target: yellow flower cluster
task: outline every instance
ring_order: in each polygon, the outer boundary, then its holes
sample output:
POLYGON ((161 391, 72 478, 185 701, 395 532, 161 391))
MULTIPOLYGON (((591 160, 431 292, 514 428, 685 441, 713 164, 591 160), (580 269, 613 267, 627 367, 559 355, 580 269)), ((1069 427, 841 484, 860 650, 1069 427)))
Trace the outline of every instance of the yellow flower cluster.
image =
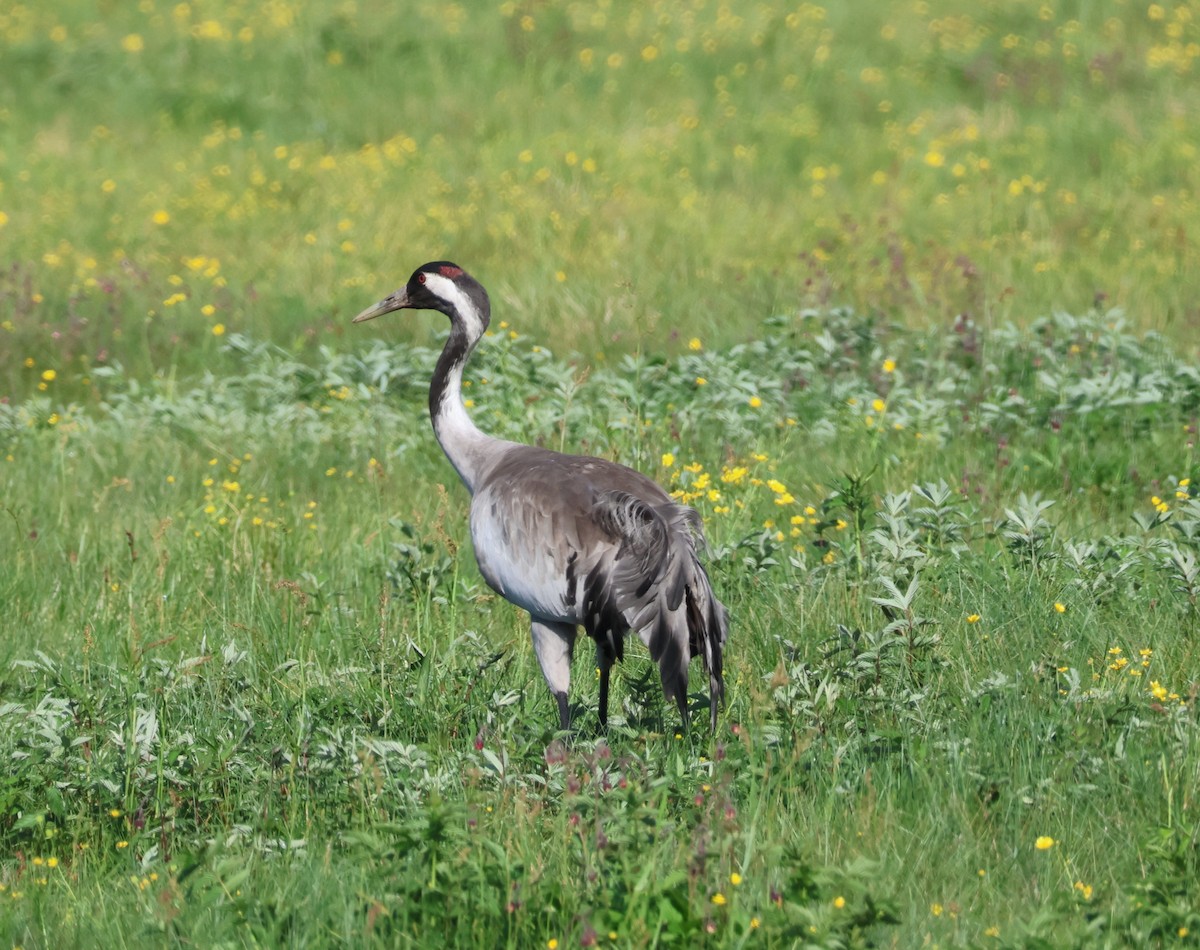
MULTIPOLYGON (((1093 668, 1092 681, 1100 681, 1104 673, 1118 674, 1123 678, 1139 679, 1145 676, 1153 663, 1154 649, 1144 647, 1136 651, 1136 656, 1127 654, 1124 648, 1115 644, 1107 650, 1105 659, 1099 663, 1089 658, 1088 665, 1093 668)), ((1186 706, 1187 701, 1177 692, 1170 689, 1154 678, 1146 688, 1153 701, 1160 703, 1175 703, 1186 706)), ((1070 670, 1070 666, 1060 666, 1058 672, 1067 674, 1070 670)))
MULTIPOLYGON (((793 541, 795 553, 805 551, 807 542, 800 543, 805 529, 823 524, 816 505, 806 504, 802 507, 787 484, 773 473, 774 466, 766 453, 756 452, 747 459, 724 464, 715 478, 699 461, 677 466, 675 453, 668 451, 661 454, 660 461, 673 487, 670 493, 673 499, 688 505, 710 505, 703 514, 728 515, 735 511, 750 513, 766 503, 768 497, 774 508, 790 509, 786 523, 777 524, 775 518, 768 517, 761 524, 776 542, 793 541), (764 468, 763 478, 754 473, 764 468)), ((824 526, 839 532, 847 529, 849 523, 838 517, 824 526)), ((830 564, 837 559, 837 552, 831 548, 822 555, 823 563, 830 564)))
MULTIPOLYGON (((253 454, 248 452, 240 456, 234 456, 225 463, 224 477, 205 476, 200 483, 203 492, 199 505, 199 512, 205 516, 205 523, 211 527, 236 529, 246 526, 254 529, 273 530, 286 530, 291 526, 288 515, 293 503, 286 499, 272 500, 267 494, 249 490, 238 476, 245 465, 253 460, 253 454)), ((298 523, 307 523, 310 530, 316 530, 315 517, 317 501, 309 501, 298 519, 298 523)), ((206 464, 215 470, 222 463, 218 457, 211 457, 206 464)), ((175 485, 175 475, 166 475, 167 484, 175 485)), ((203 532, 198 528, 193 531, 194 536, 200 537, 203 532)), ((353 477, 353 472, 347 472, 345 477, 353 477)))
POLYGON ((775 493, 774 503, 781 506, 793 504, 795 499, 782 482, 776 479, 769 479, 766 484, 770 490, 775 493))

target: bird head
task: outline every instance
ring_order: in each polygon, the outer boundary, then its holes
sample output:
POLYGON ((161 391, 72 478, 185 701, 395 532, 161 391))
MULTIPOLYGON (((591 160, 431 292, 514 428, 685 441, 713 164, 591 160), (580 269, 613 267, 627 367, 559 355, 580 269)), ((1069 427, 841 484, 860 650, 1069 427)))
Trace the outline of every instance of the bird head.
POLYGON ((457 265, 446 261, 426 263, 413 272, 407 284, 354 317, 353 322, 360 323, 388 313, 404 309, 436 310, 446 314, 452 321, 460 320, 480 333, 487 325, 490 308, 486 292, 478 282, 457 265))

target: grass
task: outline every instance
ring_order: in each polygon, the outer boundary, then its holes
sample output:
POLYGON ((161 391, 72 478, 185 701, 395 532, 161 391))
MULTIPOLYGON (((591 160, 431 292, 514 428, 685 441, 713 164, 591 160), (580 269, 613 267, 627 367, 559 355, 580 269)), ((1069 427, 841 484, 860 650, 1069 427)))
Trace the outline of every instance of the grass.
POLYGON ((994 931, 1013 945, 1169 942, 1195 929, 1196 553, 1200 508, 1191 480, 1199 384, 1193 363, 1102 318, 1063 318, 981 338, 904 330, 836 311, 773 322, 754 346, 694 351, 671 361, 631 357, 577 385, 572 369, 520 335, 494 334, 477 357, 478 416, 500 433, 588 447, 638 463, 702 509, 709 527, 713 579, 737 618, 728 671, 731 703, 717 736, 679 733, 644 655, 620 668, 611 735, 595 737, 588 659, 576 663, 578 736, 564 745, 527 641, 526 621, 482 586, 467 552, 462 499, 426 429, 423 384, 434 350, 372 343, 310 363, 238 336, 226 344, 241 373, 179 383, 112 378, 106 410, 49 426, 6 406, 6 512, 11 556, 2 584, 10 619, 0 741, 14 768, 5 786, 5 924, 15 943, 122 942, 155 934, 175 942, 407 942, 465 918, 451 943, 589 943, 592 933, 632 945, 711 937, 713 942, 981 943, 994 931), (764 352, 777 354, 778 377, 755 379, 764 352))
POLYGON ((5 618, 0 674, 0 937, 15 946, 224 945, 787 946, 1191 946, 1200 932, 1196 804, 1200 370, 1195 351, 1194 151, 1196 6, 951 4, 834 8, 508 4, 480 13, 456 6, 145 4, 90 20, 63 4, 0 13, 9 82, 0 93, 0 341, 0 596, 5 618), (350 330, 345 321, 429 258, 458 259, 492 290, 497 319, 468 373, 476 420, 496 435, 617 458, 655 476, 705 516, 713 584, 732 610, 728 706, 717 735, 681 730, 640 650, 616 671, 610 734, 595 735, 591 657, 576 657, 574 736, 558 736, 522 615, 483 586, 468 548, 464 495, 430 434, 423 399, 437 349, 435 315, 350 330))

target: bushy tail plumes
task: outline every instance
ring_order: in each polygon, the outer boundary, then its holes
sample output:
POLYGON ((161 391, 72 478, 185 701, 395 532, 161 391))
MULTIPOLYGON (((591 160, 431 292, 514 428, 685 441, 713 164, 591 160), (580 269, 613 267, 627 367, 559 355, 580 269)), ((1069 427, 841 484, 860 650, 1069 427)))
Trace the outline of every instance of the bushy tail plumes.
POLYGON ((710 722, 715 732, 718 709, 724 698, 723 653, 728 631, 727 611, 713 593, 706 573, 697 556, 696 544, 703 539, 700 517, 693 509, 670 502, 654 506, 626 492, 610 492, 599 497, 594 514, 597 521, 620 545, 610 559, 598 562, 588 576, 585 621, 587 632, 615 658, 621 656, 620 639, 626 629, 636 630, 659 667, 665 694, 676 701, 686 724, 688 665, 692 656, 700 656, 710 678, 710 722))

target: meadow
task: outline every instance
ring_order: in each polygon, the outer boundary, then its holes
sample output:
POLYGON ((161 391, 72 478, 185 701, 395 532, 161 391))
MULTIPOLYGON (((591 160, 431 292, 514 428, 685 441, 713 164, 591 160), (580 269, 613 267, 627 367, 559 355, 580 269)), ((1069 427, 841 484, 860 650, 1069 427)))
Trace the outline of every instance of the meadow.
POLYGON ((1200 175, 1200 3, 912 2, 850 5, 532 0, 494 5, 356 0, 77 5, 56 1, 0 9, 0 752, 0 939, 12 946, 1009 947, 1196 946, 1200 932, 1200 459, 1200 269, 1194 236, 1200 175), (482 584, 466 536, 466 496, 430 432, 424 401, 445 319, 411 312, 352 329, 349 318, 439 257, 458 261, 492 292, 493 325, 466 374, 474 418, 495 435, 614 459, 653 475, 704 516, 712 583, 731 611, 727 709, 709 735, 705 676, 693 678, 692 729, 680 724, 640 648, 615 670, 609 732, 598 735, 589 650, 574 660, 574 732, 560 735, 521 614, 482 584))

